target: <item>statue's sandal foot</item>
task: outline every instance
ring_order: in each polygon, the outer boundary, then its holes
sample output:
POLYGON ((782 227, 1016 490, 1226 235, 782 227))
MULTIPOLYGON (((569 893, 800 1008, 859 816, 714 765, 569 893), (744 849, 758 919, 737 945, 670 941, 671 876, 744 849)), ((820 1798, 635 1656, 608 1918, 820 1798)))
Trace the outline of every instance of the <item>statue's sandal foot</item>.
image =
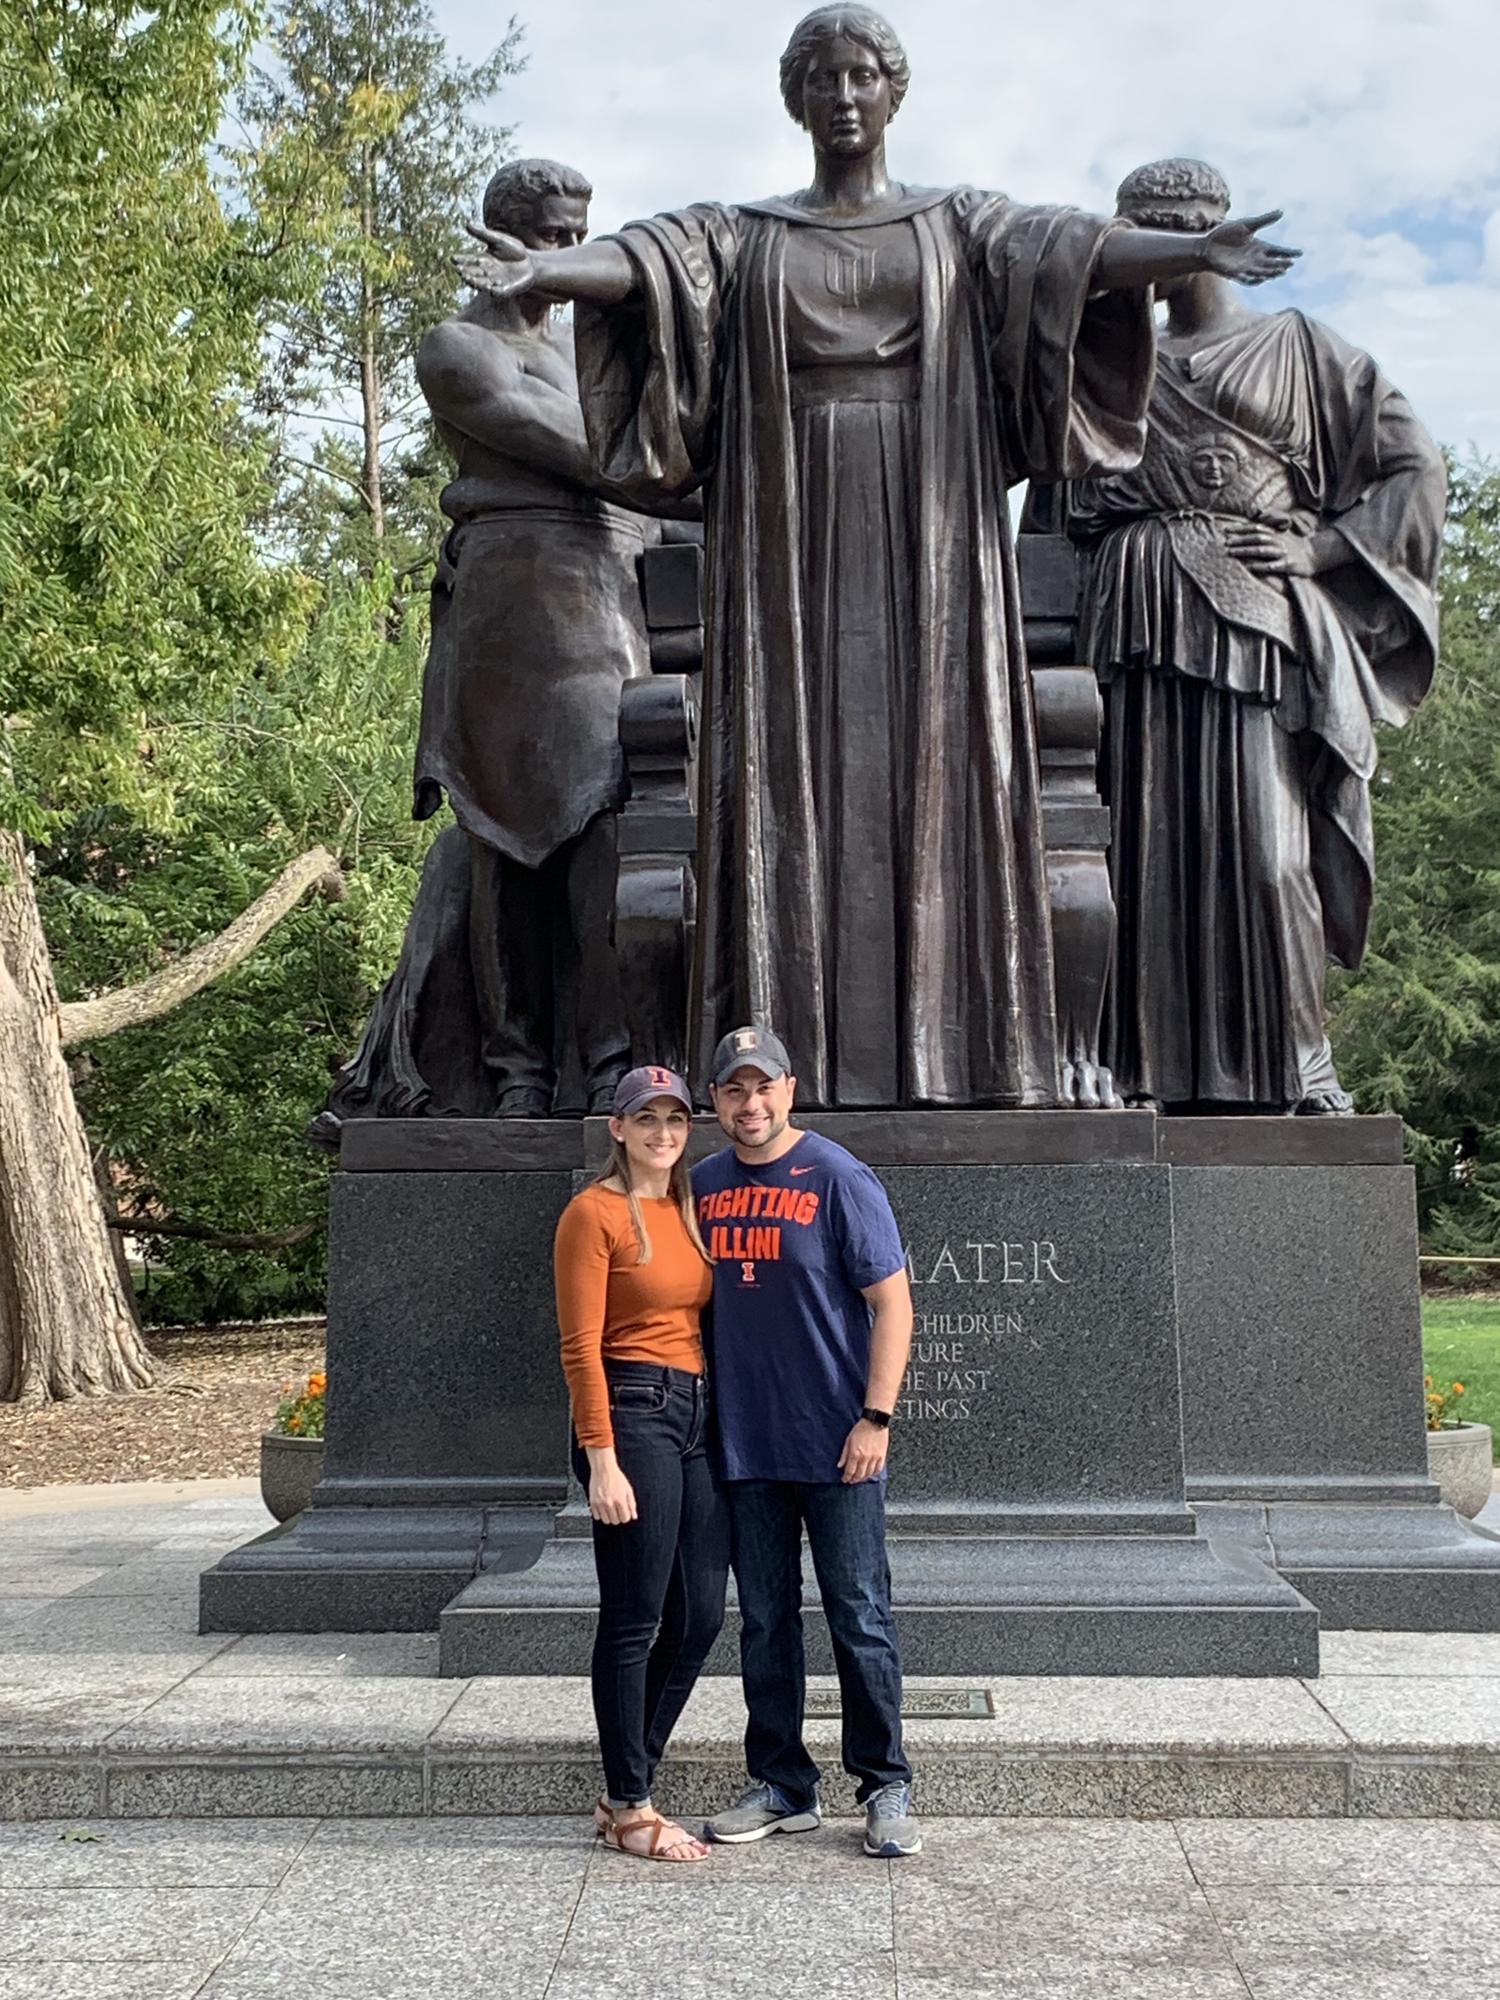
POLYGON ((1308 1117, 1353 1116, 1355 1108, 1352 1097, 1342 1089, 1332 1089, 1310 1093, 1299 1101, 1293 1109, 1293 1115, 1308 1117))

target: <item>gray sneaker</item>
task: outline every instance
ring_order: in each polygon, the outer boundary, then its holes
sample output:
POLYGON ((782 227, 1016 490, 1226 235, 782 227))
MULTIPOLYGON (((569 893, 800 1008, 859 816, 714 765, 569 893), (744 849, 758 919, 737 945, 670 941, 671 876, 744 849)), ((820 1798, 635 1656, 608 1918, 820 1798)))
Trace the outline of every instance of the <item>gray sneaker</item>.
POLYGON ((704 1825, 704 1839, 717 1843, 734 1844, 757 1841, 773 1833, 794 1833, 817 1830, 822 1822, 816 1798, 810 1809, 802 1810, 792 1808, 777 1790, 769 1784, 758 1784, 750 1787, 732 1808, 710 1820, 704 1825))
POLYGON ((922 1837, 911 1811, 910 1785, 896 1781, 885 1786, 865 1801, 866 1818, 865 1853, 880 1858, 898 1858, 916 1855, 922 1851, 922 1837))

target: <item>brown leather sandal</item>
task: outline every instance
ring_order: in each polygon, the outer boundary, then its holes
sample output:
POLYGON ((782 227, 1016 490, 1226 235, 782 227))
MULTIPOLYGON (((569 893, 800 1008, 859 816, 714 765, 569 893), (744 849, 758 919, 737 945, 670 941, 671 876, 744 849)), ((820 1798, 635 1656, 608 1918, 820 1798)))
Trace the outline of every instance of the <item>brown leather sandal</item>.
POLYGON ((651 1810, 623 1824, 616 1818, 602 1832, 604 1844, 617 1851, 640 1859, 689 1865, 707 1861, 710 1857, 708 1849, 684 1828, 651 1810), (704 1846, 703 1853, 680 1853, 681 1848, 704 1846), (631 1841, 634 1835, 646 1835, 645 1844, 631 1841))
POLYGON ((593 1809, 593 1822, 597 1834, 602 1837, 613 1823, 614 1817, 614 1808, 602 1796, 593 1809))

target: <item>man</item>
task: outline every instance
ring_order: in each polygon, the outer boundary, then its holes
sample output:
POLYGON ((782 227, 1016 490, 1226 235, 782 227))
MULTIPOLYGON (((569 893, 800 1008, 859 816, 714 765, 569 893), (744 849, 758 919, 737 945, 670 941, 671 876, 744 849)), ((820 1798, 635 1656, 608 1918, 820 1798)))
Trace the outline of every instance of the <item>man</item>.
MULTIPOLYGON (((416 359, 420 385, 458 468, 440 503, 453 522, 434 594, 433 634, 415 772, 414 814, 428 818, 446 794, 471 843, 471 937, 484 1054, 499 1116, 544 1117, 552 1111, 558 1063, 572 1033, 588 1110, 607 1110, 630 1054, 611 933, 616 876, 615 815, 625 789, 618 726, 620 684, 650 669, 637 569, 648 523, 611 502, 611 489, 592 467, 578 397, 570 332, 540 296, 501 300, 482 288, 473 303, 425 337, 416 359), (558 1019, 556 994, 571 988, 570 1018, 558 1019)), ((528 158, 502 166, 485 190, 483 221, 539 250, 576 246, 586 238, 591 186, 576 169, 528 158)), ((494 260, 474 258, 460 267, 481 288, 494 260)))
POLYGON ((805 1666, 801 1616, 801 1543, 806 1529, 843 1691, 843 1758, 866 1812, 865 1851, 881 1857, 916 1854, 922 1842, 910 1808, 910 1767, 902 1750, 900 1663, 885 1543, 884 1487, 890 1421, 907 1367, 913 1316, 903 1245, 885 1193, 875 1175, 838 1145, 789 1124, 796 1088, 786 1050, 775 1034, 753 1027, 732 1031, 718 1045, 711 1068, 711 1098, 731 1145, 693 1170, 700 1227, 715 1262, 712 1368, 742 1624, 741 1658, 747 1708, 746 1756, 751 1785, 737 1805, 707 1823, 707 1838, 733 1844, 819 1826, 818 1771, 803 1742, 805 1666))

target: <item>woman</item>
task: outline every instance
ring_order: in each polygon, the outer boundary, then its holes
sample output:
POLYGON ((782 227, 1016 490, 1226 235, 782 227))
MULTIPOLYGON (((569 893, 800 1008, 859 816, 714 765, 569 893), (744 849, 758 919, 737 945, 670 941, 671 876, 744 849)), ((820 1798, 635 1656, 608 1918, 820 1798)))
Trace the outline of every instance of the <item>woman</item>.
POLYGON ((708 577, 695 1066, 739 1020, 773 1021, 798 1054, 803 1103, 841 1106, 1054 1104, 1059 1086, 1036 746, 1004 489, 1012 482, 1126 469, 1140 458, 1154 349, 1147 289, 1156 278, 1210 267, 1252 281, 1285 270, 1290 256, 1254 241, 1261 218, 1183 237, 974 192, 903 187, 886 174, 885 135, 911 80, 902 44, 880 14, 861 5, 821 7, 796 28, 780 65, 783 102, 814 143, 812 185, 789 197, 689 208, 573 249, 533 251, 495 234, 492 287, 576 300, 580 392, 596 464, 641 504, 704 487, 708 577))
POLYGON ((616 1091, 610 1165, 564 1210, 555 1239, 555 1281, 563 1360, 573 1410, 575 1472, 589 1495, 600 1602, 591 1684, 607 1787, 595 1820, 607 1844, 629 1855, 678 1864, 704 1861, 709 1848, 653 1809, 650 1784, 664 1747, 722 1624, 728 1563, 728 1522, 707 1458, 708 1401, 700 1320, 712 1292, 712 1268, 699 1233, 684 1154, 692 1122, 692 1099, 685 1081, 668 1069, 652 1066, 629 1071, 616 1091))
MULTIPOLYGON (((1353 1110, 1335 1069, 1324 1022, 1325 959, 1358 966, 1369 930, 1374 864, 1369 787, 1376 760, 1375 724, 1405 722, 1432 681, 1437 645, 1436 577, 1445 508, 1443 456, 1371 359, 1299 312, 1254 313, 1211 272, 1163 285, 1167 313, 1142 465, 1069 490, 1069 531, 1092 551, 1081 654, 1095 666, 1106 693, 1105 796, 1114 818, 1110 863, 1121 930, 1105 1025, 1104 1060, 1130 1101, 1167 1107, 1335 1115, 1353 1110)), ((1139 167, 1119 188, 1119 215, 1140 227, 1203 230, 1228 213, 1229 188, 1203 161, 1174 159, 1139 167)))

